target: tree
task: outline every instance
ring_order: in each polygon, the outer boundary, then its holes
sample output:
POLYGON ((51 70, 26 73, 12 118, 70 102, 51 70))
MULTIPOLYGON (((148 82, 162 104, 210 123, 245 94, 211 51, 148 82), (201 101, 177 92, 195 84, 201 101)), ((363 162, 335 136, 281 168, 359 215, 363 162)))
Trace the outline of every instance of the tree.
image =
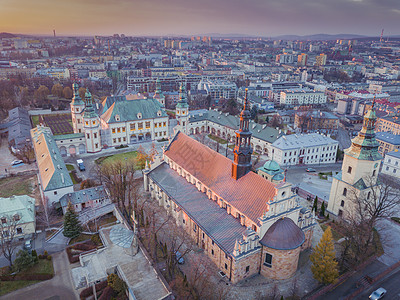
POLYGON ((363 177, 366 188, 362 191, 355 189, 348 189, 348 200, 346 206, 347 208, 344 217, 346 221, 341 223, 341 230, 344 234, 346 238, 341 244, 342 250, 342 255, 341 266, 346 262, 350 265, 357 265, 373 254, 377 250, 372 246, 374 239, 374 229, 380 219, 388 218, 392 216, 396 209, 400 204, 400 186, 397 180, 393 179, 389 176, 381 174, 376 180, 376 176, 363 177))
POLYGON ((74 238, 80 235, 82 230, 82 228, 79 220, 77 215, 71 202, 68 203, 68 204, 66 213, 64 217, 64 226, 63 235, 66 237, 70 238, 74 238))
POLYGON ((49 94, 50 93, 48 88, 45 86, 41 85, 34 93, 34 99, 35 99, 37 104, 39 105, 43 105, 44 102, 47 102, 47 97, 49 94))
POLYGON ((146 160, 147 162, 150 158, 149 155, 145 152, 144 148, 140 145, 137 150, 138 153, 135 160, 137 165, 139 169, 143 169, 145 168, 146 160))
POLYGON ((33 256, 26 250, 19 250, 16 258, 14 261, 14 266, 17 271, 22 271, 20 270, 26 269, 30 267, 35 264, 35 260, 33 256))
POLYGON ((72 89, 69 87, 64 87, 63 92, 63 97, 67 99, 71 99, 73 95, 72 89))
POLYGON ((58 97, 62 97, 63 95, 63 88, 61 84, 58 83, 54 85, 53 86, 51 90, 52 95, 58 97))
POLYGON ((318 197, 316 196, 314 200, 314 201, 313 205, 312 210, 316 212, 314 213, 317 213, 318 205, 318 197))
POLYGON ((51 224, 57 219, 57 214, 55 208, 50 203, 48 197, 46 197, 46 196, 42 198, 41 205, 37 208, 36 218, 38 222, 38 224, 40 224, 46 228, 50 228, 51 224))
POLYGON ((323 218, 325 215, 325 204, 323 201, 320 209, 320 214, 323 218))
POLYGON ((271 120, 270 122, 270 126, 276 128, 282 129, 283 128, 282 119, 279 115, 274 115, 271 120))
POLYGON ((80 185, 80 189, 83 190, 81 189, 86 189, 88 188, 97 186, 96 182, 94 180, 90 179, 85 179, 87 180, 83 180, 80 185))
POLYGON ((111 273, 107 278, 107 284, 118 294, 122 294, 126 291, 127 287, 127 284, 117 275, 113 273, 111 273))
POLYGON ((329 225, 323 234, 321 239, 318 244, 314 249, 312 254, 310 255, 310 259, 312 263, 311 269, 315 279, 324 284, 329 284, 334 282, 338 276, 337 262, 335 259, 335 253, 333 240, 332 235, 331 229, 329 225))
POLYGON ((85 99, 86 88, 82 87, 80 87, 78 91, 79 95, 81 99, 85 99))
POLYGON ((12 267, 12 256, 17 248, 18 236, 23 230, 20 224, 21 220, 20 216, 16 215, 13 216, 3 215, 2 214, 0 224, 0 256, 2 253, 9 262, 10 267, 12 267))
POLYGON ((253 105, 250 111, 251 116, 251 120, 252 119, 254 120, 256 118, 258 111, 257 107, 254 105, 253 105))

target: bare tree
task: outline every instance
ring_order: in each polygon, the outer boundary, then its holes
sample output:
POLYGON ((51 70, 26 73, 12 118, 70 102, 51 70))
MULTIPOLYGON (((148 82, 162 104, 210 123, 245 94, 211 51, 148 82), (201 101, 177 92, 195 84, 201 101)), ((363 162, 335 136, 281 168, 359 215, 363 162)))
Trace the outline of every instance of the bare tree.
POLYGON ((400 203, 400 195, 399 184, 388 176, 380 175, 377 181, 375 177, 368 177, 363 180, 367 188, 362 191, 350 189, 348 198, 351 202, 345 216, 345 220, 341 225, 341 229, 346 236, 345 241, 341 243, 342 249, 342 257, 341 266, 346 262, 352 265, 357 265, 371 255, 374 250, 371 246, 373 242, 373 232, 378 220, 392 216, 393 213, 400 203))
POLYGON ((12 257, 17 247, 18 236, 23 233, 23 227, 21 227, 21 222, 20 216, 16 214, 15 216, 4 215, 1 217, 0 224, 0 254, 3 254, 4 256, 9 262, 10 267, 12 267, 12 257))
POLYGON ((38 223, 44 226, 48 229, 57 219, 57 213, 55 208, 54 207, 49 201, 48 197, 43 197, 41 203, 41 204, 38 208, 36 214, 36 219, 38 223))

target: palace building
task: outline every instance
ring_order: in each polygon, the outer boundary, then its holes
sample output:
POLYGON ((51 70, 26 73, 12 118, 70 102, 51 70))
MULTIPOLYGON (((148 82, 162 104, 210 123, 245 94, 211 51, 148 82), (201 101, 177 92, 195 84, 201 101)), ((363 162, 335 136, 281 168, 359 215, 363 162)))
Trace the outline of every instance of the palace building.
POLYGON ((239 128, 235 133, 234 161, 209 148, 180 131, 176 132, 163 154, 144 170, 144 187, 151 195, 153 200, 166 209, 174 218, 178 226, 185 230, 219 268, 221 274, 227 276, 234 284, 257 273, 269 278, 276 279, 285 279, 293 276, 297 269, 300 251, 310 247, 315 223, 314 216, 311 210, 300 206, 297 195, 292 192, 292 185, 282 180, 272 181, 251 171, 251 158, 253 151, 251 144, 252 133, 249 128, 250 116, 249 105, 246 96, 240 118, 239 128))

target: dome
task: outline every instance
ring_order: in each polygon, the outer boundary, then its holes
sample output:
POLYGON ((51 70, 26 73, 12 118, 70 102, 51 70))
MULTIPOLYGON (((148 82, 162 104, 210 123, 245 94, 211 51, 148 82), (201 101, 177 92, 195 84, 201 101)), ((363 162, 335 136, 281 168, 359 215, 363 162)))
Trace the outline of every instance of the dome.
POLYGON ((278 163, 273 160, 270 160, 266 162, 263 167, 268 171, 273 171, 275 172, 280 170, 280 167, 278 163))
POLYGON ((282 250, 290 250, 295 249, 302 245, 305 240, 305 236, 302 230, 294 223, 292 219, 286 217, 279 219, 270 227, 261 240, 260 243, 265 246, 273 249, 282 250))

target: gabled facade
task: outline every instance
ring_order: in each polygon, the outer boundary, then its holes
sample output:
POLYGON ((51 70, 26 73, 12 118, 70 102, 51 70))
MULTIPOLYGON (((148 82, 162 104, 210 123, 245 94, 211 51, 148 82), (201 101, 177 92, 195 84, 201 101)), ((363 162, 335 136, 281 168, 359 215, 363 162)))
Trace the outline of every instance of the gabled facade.
POLYGON ((251 133, 248 128, 247 117, 248 110, 245 105, 241 115, 241 123, 236 140, 234 162, 181 132, 177 132, 165 150, 162 159, 158 158, 151 166, 144 171, 144 187, 158 204, 166 209, 175 219, 177 225, 186 230, 197 244, 232 282, 236 283, 255 274, 261 274, 266 277, 276 279, 290 278, 297 271, 298 258, 301 250, 310 247, 315 220, 310 209, 302 209, 295 194, 291 191, 291 184, 284 182, 276 184, 250 171, 251 155, 251 133))

